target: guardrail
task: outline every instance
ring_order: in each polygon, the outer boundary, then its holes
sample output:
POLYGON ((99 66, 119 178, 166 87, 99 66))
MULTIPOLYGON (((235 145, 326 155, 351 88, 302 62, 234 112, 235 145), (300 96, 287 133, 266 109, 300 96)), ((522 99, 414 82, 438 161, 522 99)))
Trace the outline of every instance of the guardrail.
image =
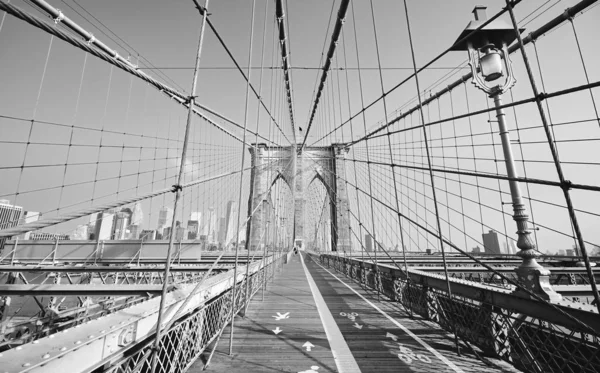
POLYGON ((474 345, 486 354, 508 361, 518 369, 528 372, 597 372, 600 365, 600 316, 594 306, 566 301, 544 302, 522 296, 512 290, 450 277, 450 294, 444 276, 409 268, 407 272, 390 265, 366 263, 356 259, 324 254, 320 256, 321 263, 344 274, 362 285, 376 290, 401 304, 407 311, 439 324, 443 329, 455 334, 465 343, 474 345))
MULTIPOLYGON (((129 373, 150 371, 160 296, 125 309, 4 352, 0 353, 0 366, 3 372, 90 372, 129 373)), ((160 347, 157 351, 158 363, 155 373, 184 372, 220 334, 231 319, 232 308, 239 312, 268 279, 272 278, 276 267, 286 262, 286 253, 274 253, 264 259, 250 263, 249 276, 245 277, 245 266, 238 269, 236 293, 234 298, 231 290, 233 285, 233 270, 211 277, 194 293, 195 284, 183 285, 167 294, 162 325, 167 325, 176 318, 171 328, 163 332, 160 347), (184 304, 189 296, 191 301, 184 304), (183 309, 178 311, 183 304, 183 309)))

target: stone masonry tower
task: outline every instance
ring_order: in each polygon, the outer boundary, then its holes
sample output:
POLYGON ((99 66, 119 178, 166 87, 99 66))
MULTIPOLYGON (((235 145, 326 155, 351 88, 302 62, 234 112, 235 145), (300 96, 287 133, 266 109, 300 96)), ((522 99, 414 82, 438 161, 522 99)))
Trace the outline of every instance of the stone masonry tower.
POLYGON ((264 243, 261 239, 266 228, 267 222, 265 218, 267 209, 272 208, 267 190, 280 178, 290 187, 294 202, 294 242, 289 242, 303 249, 305 245, 305 232, 304 227, 307 219, 315 218, 305 216, 305 192, 312 182, 320 182, 324 185, 331 202, 331 244, 332 250, 351 251, 351 247, 348 202, 345 180, 345 150, 342 145, 335 144, 327 147, 305 147, 300 154, 295 146, 285 147, 270 147, 262 142, 250 150, 252 160, 251 185, 248 207, 248 215, 257 208, 247 227, 247 246, 249 250, 261 250, 264 243))

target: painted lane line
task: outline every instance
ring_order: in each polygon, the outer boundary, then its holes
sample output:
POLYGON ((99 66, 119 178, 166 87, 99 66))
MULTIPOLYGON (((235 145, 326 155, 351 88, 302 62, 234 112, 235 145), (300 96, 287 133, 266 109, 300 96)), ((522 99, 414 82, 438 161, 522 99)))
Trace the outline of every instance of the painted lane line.
MULTIPOLYGON (((460 373, 465 373, 462 369, 458 367, 416 335, 389 315, 367 299, 328 270, 315 261, 312 262, 316 264, 349 289, 363 300, 373 308, 380 313, 420 344, 426 349, 443 362, 450 368, 455 372, 460 373)), ((388 333, 389 335, 393 334, 388 333)))
POLYGON ((362 373, 340 330, 323 298, 305 264, 303 256, 300 255, 302 265, 322 323, 331 348, 331 351, 339 373, 362 373))

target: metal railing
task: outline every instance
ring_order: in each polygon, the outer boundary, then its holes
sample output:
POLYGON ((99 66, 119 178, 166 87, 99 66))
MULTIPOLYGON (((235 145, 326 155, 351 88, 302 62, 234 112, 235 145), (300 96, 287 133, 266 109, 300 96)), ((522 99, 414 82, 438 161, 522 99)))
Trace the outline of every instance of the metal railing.
POLYGON ((543 302, 523 297, 511 290, 450 277, 451 290, 450 294, 444 276, 409 268, 407 272, 389 265, 366 263, 356 259, 324 254, 320 256, 321 263, 342 273, 366 287, 374 289, 400 304, 406 311, 437 323, 445 330, 456 334, 467 346, 474 345, 486 354, 508 361, 518 369, 528 372, 596 372, 600 364, 600 316, 594 306, 565 301, 553 302, 543 302))
MULTIPOLYGON (((150 372, 159 305, 157 297, 117 312, 8 351, 3 352, 0 356, 0 365, 6 372, 46 372, 50 371, 89 372, 150 372)), ((275 252, 268 257, 251 263, 248 278, 242 270, 238 271, 236 293, 233 298, 233 271, 210 277, 198 290, 192 285, 183 285, 168 293, 162 325, 172 325, 161 333, 160 347, 156 351, 158 363, 155 372, 182 372, 191 366, 205 349, 218 338, 231 320, 232 307, 236 314, 246 306, 254 294, 264 286, 274 276, 276 268, 287 262, 287 253, 275 252)))

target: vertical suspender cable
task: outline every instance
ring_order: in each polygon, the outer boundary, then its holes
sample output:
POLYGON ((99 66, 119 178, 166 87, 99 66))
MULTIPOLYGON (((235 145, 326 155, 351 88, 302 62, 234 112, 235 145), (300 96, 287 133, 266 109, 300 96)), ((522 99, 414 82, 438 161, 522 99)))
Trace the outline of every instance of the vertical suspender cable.
MULTIPOLYGON (((154 373, 158 362, 158 354, 160 346, 162 319, 164 315, 165 301, 169 285, 168 283, 173 246, 175 234, 177 210, 178 210, 178 203, 181 196, 183 179, 187 158, 187 150, 189 139, 189 134, 192 122, 196 88, 200 62, 204 34, 208 13, 206 10, 203 16, 198 45, 192 85, 191 94, 187 102, 188 108, 188 113, 180 166, 177 184, 174 187, 175 196, 173 208, 173 212, 170 237, 165 266, 164 277, 159 310, 156 328, 156 335, 153 348, 153 352, 151 368, 151 372, 154 373)), ((209 0, 205 0, 205 11, 208 6, 209 0)))
MULTIPOLYGON (((428 141, 427 130, 425 126, 425 120, 420 92, 420 88, 414 49, 406 0, 403 0, 404 6, 410 47, 417 92, 417 96, 419 103, 419 109, 421 120, 421 125, 423 132, 423 138, 425 146, 428 166, 432 191, 432 195, 434 203, 438 237, 442 254, 445 278, 448 289, 448 297, 452 299, 452 295, 445 253, 444 242, 442 235, 438 203, 436 194, 434 178, 432 169, 430 151, 428 141)), ((458 337, 456 330, 454 330, 457 352, 459 352, 458 337)))
MULTIPOLYGON (((258 91, 259 97, 262 97, 263 70, 264 62, 264 55, 266 36, 267 13, 268 9, 268 0, 265 3, 265 11, 263 25, 263 35, 261 49, 261 67, 260 72, 259 87, 258 91)), ((255 134, 255 144, 258 144, 258 133, 260 118, 260 99, 257 102, 257 114, 255 134)), ((248 279, 250 264, 250 241, 248 238, 245 245, 247 252, 246 279, 248 279)), ((245 311, 247 308, 250 294, 249 291, 249 282, 246 280, 246 287, 245 291, 246 295, 245 311)), ((255 192, 255 190, 251 184, 250 189, 251 193, 248 205, 250 211, 255 192)), ((270 166, 266 171, 268 176, 269 174, 270 166)), ((265 211, 263 211, 263 223, 265 222, 264 215, 265 211)), ((249 234, 251 229, 246 229, 249 234)), ((251 60, 247 65, 251 66, 251 60)), ((266 234, 265 236, 265 247, 266 245, 266 234)), ((267 180, 271 180, 270 179, 267 175, 267 180)), ((264 254, 263 256, 263 265, 264 263, 264 254)), ((250 223, 246 226, 249 227, 250 223)), ((259 247, 260 245, 260 239, 259 241, 259 247)), ((254 167, 256 167, 255 163, 254 167)))
MULTIPOLYGON (((248 54, 248 77, 246 87, 246 93, 244 117, 244 124, 243 139, 241 159, 239 187, 238 202, 238 220, 236 232, 240 232, 241 205, 245 158, 248 115, 249 97, 251 75, 252 69, 250 69, 252 53, 254 28, 256 0, 253 0, 252 7, 251 27, 248 54)), ((236 241, 234 272, 233 278, 232 293, 231 318, 230 325, 229 355, 233 354, 233 344, 234 322, 236 311, 236 290, 239 250, 239 246, 236 241)))
MULTIPOLYGON (((380 82, 381 90, 382 94, 384 95, 383 100, 384 113, 386 124, 388 121, 387 102, 385 96, 383 78, 381 66, 381 62, 378 45, 377 33, 374 14, 373 1, 370 1, 371 8, 373 27, 375 38, 376 52, 380 82)), ((400 212, 400 204, 395 171, 393 165, 391 168, 392 177, 392 181, 394 185, 394 189, 396 205, 396 210, 400 212)), ((387 132, 388 148, 391 165, 394 164, 393 152, 389 127, 386 127, 387 132)), ((404 241, 402 219, 399 213, 396 213, 397 217, 400 235, 401 246, 404 248, 404 241)), ((403 256, 407 281, 409 281, 408 268, 406 258, 406 250, 403 249, 403 256)), ((388 253, 389 257, 395 262, 388 253)), ((375 242, 376 246, 377 242, 375 242)))

